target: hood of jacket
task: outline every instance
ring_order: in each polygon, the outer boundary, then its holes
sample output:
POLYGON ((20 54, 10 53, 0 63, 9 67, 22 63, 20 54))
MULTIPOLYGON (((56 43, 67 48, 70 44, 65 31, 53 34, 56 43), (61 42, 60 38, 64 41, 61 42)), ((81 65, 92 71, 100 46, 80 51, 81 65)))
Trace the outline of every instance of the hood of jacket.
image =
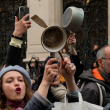
POLYGON ((98 71, 98 68, 94 68, 96 69, 84 71, 79 77, 79 79, 82 79, 88 81, 96 82, 100 84, 109 89, 110 89, 110 82, 105 82, 103 78, 98 71))

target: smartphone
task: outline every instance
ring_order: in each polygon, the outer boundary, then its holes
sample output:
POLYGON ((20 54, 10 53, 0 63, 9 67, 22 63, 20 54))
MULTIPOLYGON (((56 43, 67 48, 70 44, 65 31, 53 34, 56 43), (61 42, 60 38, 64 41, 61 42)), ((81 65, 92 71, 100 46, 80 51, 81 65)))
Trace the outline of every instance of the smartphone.
MULTIPOLYGON (((29 14, 29 8, 25 6, 20 6, 19 9, 19 20, 23 18, 22 17, 26 15, 27 14, 29 14)), ((26 21, 29 20, 29 15, 26 19, 26 21)))

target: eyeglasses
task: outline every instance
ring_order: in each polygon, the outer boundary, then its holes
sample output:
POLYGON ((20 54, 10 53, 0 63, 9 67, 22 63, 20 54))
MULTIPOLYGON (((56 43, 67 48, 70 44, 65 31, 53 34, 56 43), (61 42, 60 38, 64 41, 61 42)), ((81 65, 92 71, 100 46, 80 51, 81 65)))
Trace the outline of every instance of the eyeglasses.
POLYGON ((109 59, 110 61, 110 57, 103 57, 100 59, 109 59))

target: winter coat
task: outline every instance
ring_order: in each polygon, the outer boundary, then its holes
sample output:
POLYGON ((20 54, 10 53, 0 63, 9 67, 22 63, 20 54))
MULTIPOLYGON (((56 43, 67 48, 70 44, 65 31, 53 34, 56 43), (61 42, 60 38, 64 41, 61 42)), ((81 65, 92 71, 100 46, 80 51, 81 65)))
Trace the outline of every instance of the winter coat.
MULTIPOLYGON (((26 105, 23 110, 51 110, 51 108, 54 108, 54 104, 53 104, 48 100, 44 98, 37 92, 35 92, 33 96, 26 105)), ((78 102, 78 95, 74 96, 76 95, 72 95, 67 93, 68 98, 68 102, 78 102)))
POLYGON ((6 61, 4 62, 6 62, 6 66, 12 65, 12 66, 16 65, 20 65, 21 59, 21 54, 22 50, 23 49, 19 48, 9 45, 8 48, 6 57, 6 61))
POLYGON ((104 96, 103 105, 104 106, 108 103, 110 103, 110 84, 109 82, 105 82, 100 74, 101 73, 97 73, 93 71, 97 70, 98 72, 98 68, 95 69, 86 71, 81 74, 79 78, 80 80, 80 83, 79 83, 78 84, 79 89, 82 82, 86 82, 86 83, 82 90, 81 91, 83 99, 84 100, 91 103, 99 105, 100 96, 98 88, 96 84, 94 83, 96 82, 104 86, 105 87, 105 91, 107 92, 104 92, 104 96))

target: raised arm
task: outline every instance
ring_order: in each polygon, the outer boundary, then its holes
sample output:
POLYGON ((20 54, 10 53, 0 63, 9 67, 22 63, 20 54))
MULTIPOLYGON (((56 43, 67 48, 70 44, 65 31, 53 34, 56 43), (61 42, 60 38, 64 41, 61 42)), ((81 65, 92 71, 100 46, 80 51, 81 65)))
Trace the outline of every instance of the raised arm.
POLYGON ((77 55, 77 53, 75 49, 76 41, 75 35, 77 34, 73 33, 75 34, 70 35, 68 39, 67 40, 67 44, 69 49, 69 45, 72 44, 73 44, 73 46, 71 54, 76 55, 77 55))
POLYGON ((76 70, 76 66, 72 63, 71 62, 69 58, 67 57, 65 57, 63 62, 62 58, 61 60, 60 67, 60 72, 63 76, 65 79, 68 91, 70 92, 74 92, 77 91, 77 87, 74 79, 74 75, 76 70))
POLYGON ((68 48, 70 44, 73 44, 73 48, 70 56, 71 62, 74 63, 75 67, 76 65, 76 72, 74 76, 75 78, 76 84, 78 80, 79 75, 80 76, 84 69, 84 66, 80 58, 79 53, 76 52, 75 48, 76 42, 75 33, 71 35, 70 35, 67 41, 68 48))
POLYGON ((38 89, 38 91, 45 99, 47 96, 48 90, 50 86, 53 82, 54 78, 58 73, 58 68, 57 64, 52 64, 52 62, 57 62, 57 59, 55 58, 50 58, 52 59, 48 60, 47 64, 45 66, 44 75, 41 83, 38 89), (44 91, 45 91, 45 92, 44 93, 44 91))
POLYGON ((22 34, 24 34, 27 30, 27 28, 31 27, 31 21, 30 20, 26 21, 25 22, 26 18, 30 15, 28 14, 26 15, 19 21, 18 20, 18 19, 15 15, 15 29, 13 33, 13 35, 18 37, 21 38, 22 34))
POLYGON ((28 62, 28 66, 31 71, 31 63, 32 57, 31 60, 28 62))
POLYGON ((30 27, 31 27, 31 21, 25 21, 25 19, 30 15, 29 14, 25 15, 19 22, 18 19, 15 15, 15 29, 12 36, 11 37, 11 41, 9 46, 8 47, 6 58, 6 66, 13 65, 20 65, 21 58, 21 54, 22 48, 21 50, 22 38, 22 34, 24 34, 27 30, 27 26, 30 27))
POLYGON ((52 62, 57 62, 57 59, 55 58, 50 58, 52 59, 48 60, 47 64, 46 62, 43 78, 42 81, 38 89, 38 91, 36 91, 31 99, 28 103, 23 110, 29 110, 33 108, 33 110, 44 110, 50 106, 51 104, 51 103, 47 98, 46 99, 49 88, 53 81, 55 76, 58 74, 58 68, 57 64, 52 64, 52 62))

